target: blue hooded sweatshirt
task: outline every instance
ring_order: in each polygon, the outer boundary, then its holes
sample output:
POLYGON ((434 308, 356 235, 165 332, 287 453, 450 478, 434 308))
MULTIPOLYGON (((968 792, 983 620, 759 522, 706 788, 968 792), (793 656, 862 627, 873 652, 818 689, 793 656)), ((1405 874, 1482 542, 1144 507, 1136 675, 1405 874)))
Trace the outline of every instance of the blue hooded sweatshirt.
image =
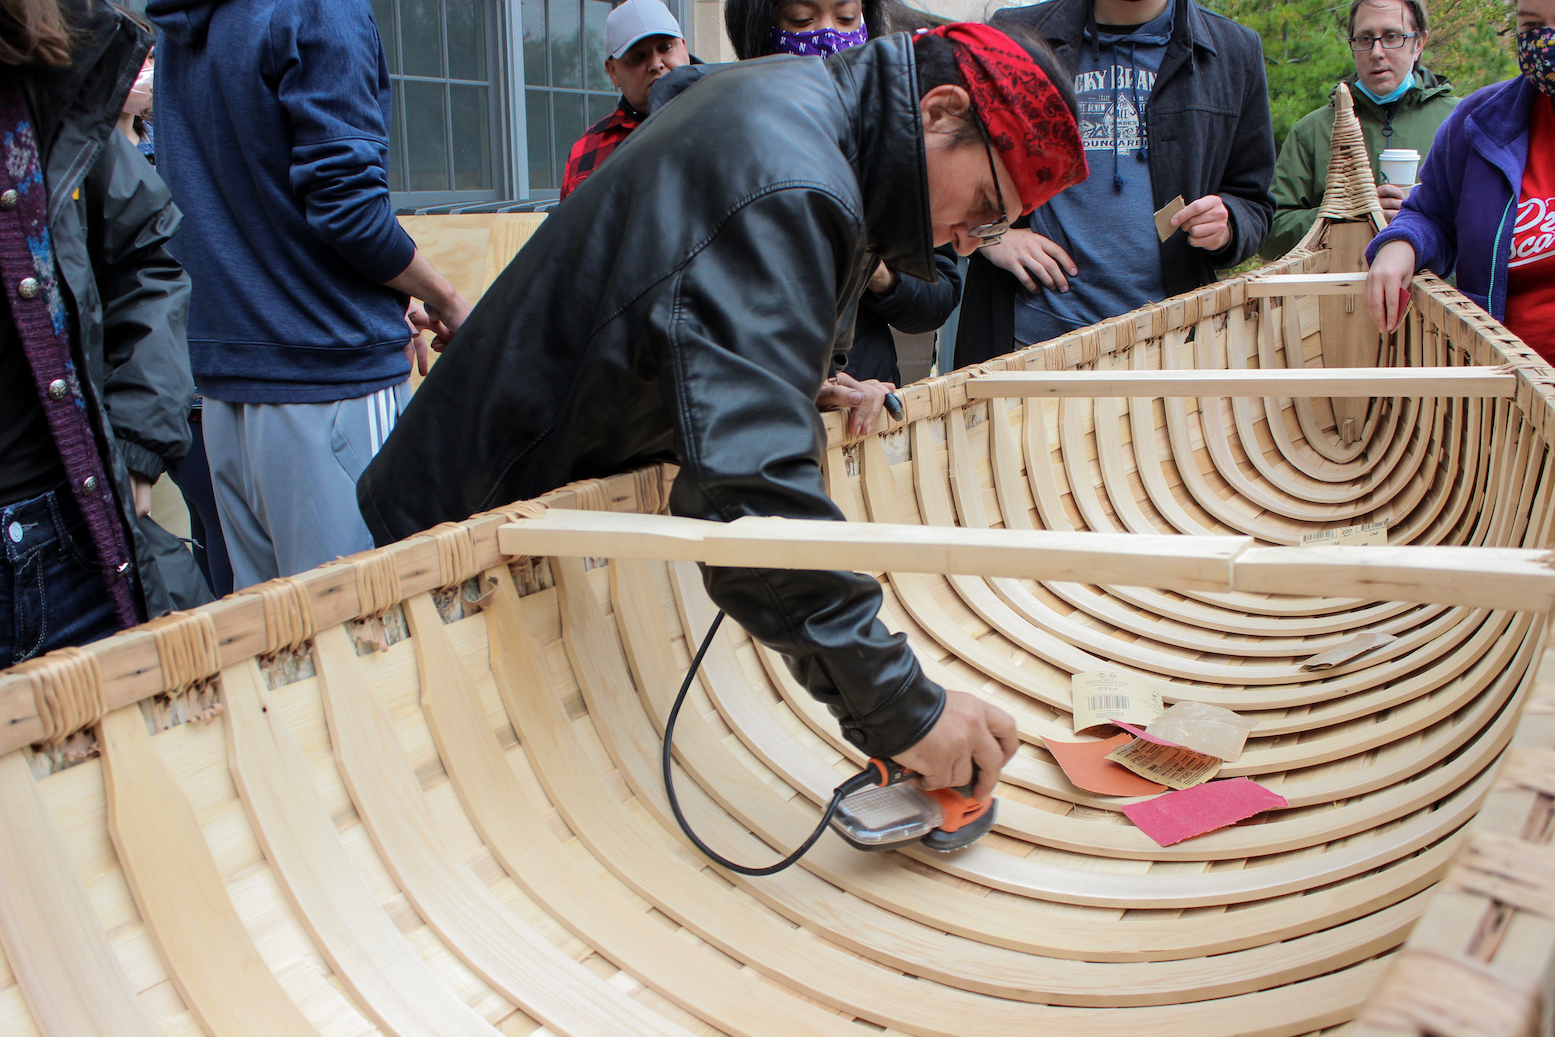
POLYGON ((1066 294, 1040 288, 1035 294, 1016 287, 1014 325, 1017 342, 1039 343, 1165 297, 1154 212, 1153 189, 1148 161, 1149 135, 1144 112, 1174 30, 1175 14, 1170 5, 1159 17, 1120 35, 1090 21, 1086 27, 1073 84, 1079 110, 1079 128, 1091 172, 1087 180, 1062 192, 1031 216, 1030 228, 1064 247, 1079 269, 1066 294))
POLYGON ((194 282, 188 336, 196 385, 209 397, 233 403, 314 403, 360 397, 407 379, 405 296, 382 284, 408 267, 416 248, 393 216, 386 174, 391 97, 386 61, 368 0, 150 0, 146 12, 158 28, 155 92, 159 168, 185 218, 171 248, 194 282))

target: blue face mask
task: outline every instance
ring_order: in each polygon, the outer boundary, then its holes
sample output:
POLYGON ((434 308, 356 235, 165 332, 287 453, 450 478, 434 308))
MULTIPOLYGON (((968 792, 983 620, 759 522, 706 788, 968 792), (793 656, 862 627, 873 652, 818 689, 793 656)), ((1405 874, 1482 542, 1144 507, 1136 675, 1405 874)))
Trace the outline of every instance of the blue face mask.
POLYGON ((844 32, 834 29, 825 29, 794 32, 779 29, 775 27, 770 30, 769 45, 771 53, 786 53, 795 55, 828 57, 840 51, 861 45, 869 40, 867 28, 861 21, 859 28, 851 32, 844 32))
POLYGON ((1357 75, 1355 86, 1364 94, 1379 105, 1384 105, 1392 103, 1400 99, 1409 89, 1415 85, 1415 77, 1412 69, 1394 90, 1386 96, 1379 96, 1367 87, 1362 79, 1357 75))

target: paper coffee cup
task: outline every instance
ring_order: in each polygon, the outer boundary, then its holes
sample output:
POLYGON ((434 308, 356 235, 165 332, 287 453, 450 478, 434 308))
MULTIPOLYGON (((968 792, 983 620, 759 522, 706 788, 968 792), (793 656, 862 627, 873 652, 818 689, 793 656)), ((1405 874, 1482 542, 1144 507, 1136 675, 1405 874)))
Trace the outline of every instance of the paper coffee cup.
POLYGON ((1407 188, 1414 185, 1420 158, 1419 151, 1412 149, 1390 149, 1380 152, 1379 161, 1381 183, 1407 188))

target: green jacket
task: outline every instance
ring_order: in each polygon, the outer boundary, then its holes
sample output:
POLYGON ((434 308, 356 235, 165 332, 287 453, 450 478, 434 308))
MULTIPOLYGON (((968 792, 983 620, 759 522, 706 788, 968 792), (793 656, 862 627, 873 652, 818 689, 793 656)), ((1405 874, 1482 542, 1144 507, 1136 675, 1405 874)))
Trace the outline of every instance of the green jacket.
MULTIPOLYGON (((1331 103, 1305 116, 1293 126, 1276 161, 1272 189, 1277 211, 1260 253, 1265 259, 1277 259, 1296 246, 1316 219, 1325 192, 1335 115, 1331 103)), ((1419 151, 1423 161, 1439 127, 1460 98, 1451 95, 1452 83, 1423 68, 1416 68, 1416 84, 1400 99, 1391 121, 1382 108, 1354 86, 1356 76, 1347 77, 1375 177, 1379 153, 1386 148, 1412 148, 1419 151)))

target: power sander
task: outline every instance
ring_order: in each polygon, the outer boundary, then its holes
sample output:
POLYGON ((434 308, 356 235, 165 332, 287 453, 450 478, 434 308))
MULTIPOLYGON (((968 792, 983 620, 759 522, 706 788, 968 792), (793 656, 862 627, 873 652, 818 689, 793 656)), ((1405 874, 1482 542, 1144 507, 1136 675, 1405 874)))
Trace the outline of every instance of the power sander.
POLYGON ((829 825, 853 847, 868 851, 886 851, 917 843, 937 852, 950 853, 967 847, 993 827, 998 803, 991 795, 978 801, 972 794, 979 776, 975 767, 971 783, 962 787, 925 790, 913 780, 919 776, 891 760, 872 758, 865 768, 836 787, 819 824, 801 846, 777 863, 758 869, 727 860, 706 845, 692 830, 681 809, 673 786, 672 743, 677 716, 725 614, 719 611, 694 658, 667 719, 662 755, 663 777, 670 806, 684 834, 707 858, 736 873, 757 877, 775 874, 797 862, 818 840, 829 825))
POLYGON ((868 767, 858 776, 869 775, 874 786, 844 796, 829 823, 854 848, 871 851, 890 850, 916 842, 936 852, 950 853, 970 845, 991 829, 996 819, 997 801, 991 796, 978 801, 972 794, 979 776, 975 767, 972 782, 965 786, 926 791, 912 781, 917 775, 891 760, 871 759, 868 767))

